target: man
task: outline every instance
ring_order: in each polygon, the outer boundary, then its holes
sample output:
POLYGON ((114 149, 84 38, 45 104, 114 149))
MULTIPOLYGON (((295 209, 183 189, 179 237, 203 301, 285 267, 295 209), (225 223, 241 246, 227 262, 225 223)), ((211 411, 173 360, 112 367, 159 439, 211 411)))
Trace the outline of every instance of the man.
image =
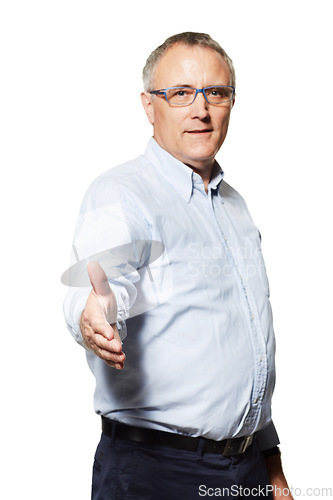
POLYGON ((141 94, 143 106, 154 132, 144 155, 100 176, 88 190, 82 206, 73 246, 78 265, 87 259, 95 261, 87 265, 92 288, 71 286, 65 304, 67 323, 75 339, 86 347, 88 363, 96 378, 95 411, 102 416, 103 434, 95 456, 92 499, 120 498, 151 499, 191 499, 203 496, 246 497, 290 498, 281 466, 277 436, 271 419, 270 406, 275 379, 274 362, 274 338, 267 279, 261 254, 259 234, 240 195, 223 180, 223 172, 214 158, 225 140, 235 96, 235 76, 232 62, 222 48, 206 34, 183 33, 169 38, 149 56, 143 74, 145 91, 141 94), (112 257, 112 264, 106 277, 107 256, 112 257))

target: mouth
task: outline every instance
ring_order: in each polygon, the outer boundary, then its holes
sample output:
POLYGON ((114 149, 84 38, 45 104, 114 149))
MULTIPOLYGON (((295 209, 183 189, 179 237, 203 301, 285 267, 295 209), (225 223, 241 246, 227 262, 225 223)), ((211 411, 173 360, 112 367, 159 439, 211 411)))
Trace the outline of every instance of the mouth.
POLYGON ((186 131, 186 133, 196 135, 196 134, 200 135, 204 135, 212 132, 214 130, 210 129, 199 129, 197 130, 192 130, 186 131))

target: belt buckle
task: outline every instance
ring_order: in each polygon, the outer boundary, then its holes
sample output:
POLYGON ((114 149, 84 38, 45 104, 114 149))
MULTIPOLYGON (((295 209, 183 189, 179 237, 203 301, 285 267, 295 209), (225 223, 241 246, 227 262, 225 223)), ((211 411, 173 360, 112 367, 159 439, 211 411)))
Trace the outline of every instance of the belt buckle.
POLYGON ((248 435, 248 437, 244 439, 244 442, 242 447, 242 451, 240 451, 240 454, 244 453, 248 447, 252 443, 253 437, 251 434, 249 437, 248 435))
POLYGON ((225 456, 239 455, 245 452, 248 447, 252 442, 253 438, 253 434, 245 438, 235 439, 227 439, 226 444, 222 454, 225 456), (238 442, 238 447, 237 445, 238 442))

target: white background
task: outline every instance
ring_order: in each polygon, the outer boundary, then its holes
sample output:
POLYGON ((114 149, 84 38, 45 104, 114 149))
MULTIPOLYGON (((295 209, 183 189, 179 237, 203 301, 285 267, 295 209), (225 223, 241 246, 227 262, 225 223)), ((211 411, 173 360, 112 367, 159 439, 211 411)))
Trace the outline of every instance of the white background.
POLYGON ((83 194, 91 181, 107 169, 142 153, 152 132, 140 104, 141 70, 149 53, 169 35, 186 30, 209 32, 233 58, 237 77, 237 95, 227 139, 218 157, 228 181, 244 196, 260 232, 269 275, 277 341, 277 384, 272 412, 280 437, 285 471, 290 483, 299 489, 333 487, 331 469, 332 293, 331 235, 332 193, 332 47, 330 2, 230 0, 145 2, 3 0, 0 13, 1 81, 1 265, 2 296, 1 329, 1 473, 0 494, 2 499, 67 500, 89 500, 92 462, 101 424, 92 409, 93 378, 87 367, 83 350, 74 343, 63 322, 62 301, 66 291, 59 278, 68 265, 72 236, 83 194))

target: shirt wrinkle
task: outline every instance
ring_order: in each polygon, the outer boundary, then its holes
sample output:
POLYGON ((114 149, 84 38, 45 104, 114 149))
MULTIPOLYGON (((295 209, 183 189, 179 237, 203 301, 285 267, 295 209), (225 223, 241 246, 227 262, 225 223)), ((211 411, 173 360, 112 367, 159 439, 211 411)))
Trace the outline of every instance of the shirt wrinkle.
MULTIPOLYGON (((109 280, 118 300, 118 323, 122 330, 126 360, 124 369, 120 372, 109 367, 92 353, 87 352, 87 360, 96 380, 94 404, 97 413, 124 423, 218 440, 249 435, 271 425, 271 399, 275 382, 275 343, 266 272, 261 252, 258 231, 243 199, 224 179, 224 173, 216 162, 206 194, 201 177, 161 148, 153 138, 149 141, 145 154, 103 174, 91 186, 84 201, 74 241, 78 254, 92 255, 103 249, 131 242, 146 241, 143 265, 131 275, 109 280), (154 242, 163 243, 163 254, 150 260, 154 242)), ((88 289, 71 289, 68 294, 64 307, 68 327, 75 339, 81 343, 78 321, 88 289)))

